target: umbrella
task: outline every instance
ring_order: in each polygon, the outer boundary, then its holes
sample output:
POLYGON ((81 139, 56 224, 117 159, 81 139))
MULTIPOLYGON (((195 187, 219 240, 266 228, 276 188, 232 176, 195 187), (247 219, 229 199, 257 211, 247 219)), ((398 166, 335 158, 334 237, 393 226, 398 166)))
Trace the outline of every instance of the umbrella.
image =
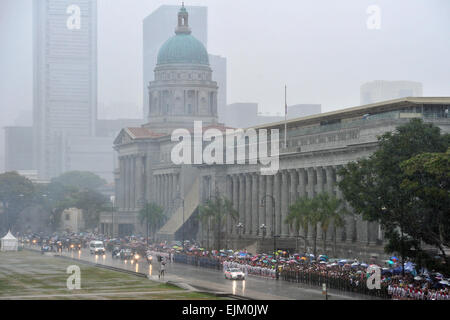
POLYGON ((394 256, 393 256, 389 259, 395 262, 398 261, 398 258, 394 256))
POLYGON ((322 264, 326 264, 326 262, 325 261, 321 261, 318 263, 322 264))
POLYGON ((278 261, 274 259, 270 261, 274 263, 278 261))
POLYGON ((343 264, 347 263, 347 260, 345 259, 341 259, 343 260, 339 260, 338 263, 342 263, 343 264))
POLYGON ((423 279, 422 277, 418 276, 417 276, 413 278, 415 279, 413 280, 419 281, 423 279))
POLYGON ((361 263, 360 266, 363 267, 368 267, 368 265, 364 263, 361 263))
POLYGON ((305 257, 301 257, 300 260, 304 260, 304 261, 308 259, 305 257))
POLYGON ((355 262, 350 265, 353 267, 355 267, 359 265, 359 263, 357 262, 355 262))

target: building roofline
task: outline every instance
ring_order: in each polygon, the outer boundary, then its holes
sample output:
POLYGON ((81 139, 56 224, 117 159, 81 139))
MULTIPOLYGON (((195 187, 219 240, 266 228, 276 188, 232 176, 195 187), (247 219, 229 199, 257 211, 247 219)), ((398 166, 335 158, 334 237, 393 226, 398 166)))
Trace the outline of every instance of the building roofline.
POLYGON ((285 121, 281 121, 250 127, 256 129, 283 126, 286 122, 288 125, 293 123, 306 124, 312 124, 322 120, 335 119, 363 115, 369 113, 376 113, 394 110, 402 105, 419 104, 450 104, 450 97, 408 97, 404 98, 401 98, 379 102, 360 106, 350 107, 338 110, 318 114, 309 116, 296 118, 285 121))

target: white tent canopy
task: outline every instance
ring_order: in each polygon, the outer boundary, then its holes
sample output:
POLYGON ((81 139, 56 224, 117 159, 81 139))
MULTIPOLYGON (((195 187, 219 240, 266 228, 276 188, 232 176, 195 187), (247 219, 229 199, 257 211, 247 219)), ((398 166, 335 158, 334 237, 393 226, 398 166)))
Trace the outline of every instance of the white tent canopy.
POLYGON ((12 235, 10 231, 8 231, 8 232, 1 240, 1 251, 18 251, 18 240, 12 235))

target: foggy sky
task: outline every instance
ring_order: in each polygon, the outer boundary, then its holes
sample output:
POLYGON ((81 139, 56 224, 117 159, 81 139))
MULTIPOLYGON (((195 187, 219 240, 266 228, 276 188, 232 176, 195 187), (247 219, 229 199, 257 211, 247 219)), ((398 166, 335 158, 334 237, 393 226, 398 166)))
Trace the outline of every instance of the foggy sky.
MULTIPOLYGON (((358 105, 360 84, 374 80, 407 80, 423 82, 424 96, 450 96, 450 1, 446 0, 306 0, 185 0, 185 5, 208 5, 208 52, 228 58, 228 103, 241 102, 257 102, 262 112, 283 112, 284 98, 284 85, 288 85, 288 104, 307 103, 320 103, 325 111, 358 105), (368 6, 374 4, 381 8, 381 30, 369 30, 366 26, 368 6)), ((115 105, 113 117, 139 117, 142 113, 142 20, 162 4, 180 5, 182 1, 130 0, 98 0, 98 86, 99 116, 112 118, 105 107, 115 105), (121 111, 118 105, 131 106, 121 111)), ((21 110, 32 110, 31 0, 0 0, 0 94, 1 126, 13 124, 21 110)))

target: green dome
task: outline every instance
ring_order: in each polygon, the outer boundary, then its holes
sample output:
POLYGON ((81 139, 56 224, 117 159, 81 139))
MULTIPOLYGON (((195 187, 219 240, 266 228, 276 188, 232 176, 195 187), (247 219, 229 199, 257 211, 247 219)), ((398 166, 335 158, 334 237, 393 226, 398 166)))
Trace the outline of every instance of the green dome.
POLYGON ((209 65, 208 53, 203 44, 194 37, 189 34, 180 33, 167 40, 160 48, 157 59, 157 65, 166 64, 198 64, 209 65))

